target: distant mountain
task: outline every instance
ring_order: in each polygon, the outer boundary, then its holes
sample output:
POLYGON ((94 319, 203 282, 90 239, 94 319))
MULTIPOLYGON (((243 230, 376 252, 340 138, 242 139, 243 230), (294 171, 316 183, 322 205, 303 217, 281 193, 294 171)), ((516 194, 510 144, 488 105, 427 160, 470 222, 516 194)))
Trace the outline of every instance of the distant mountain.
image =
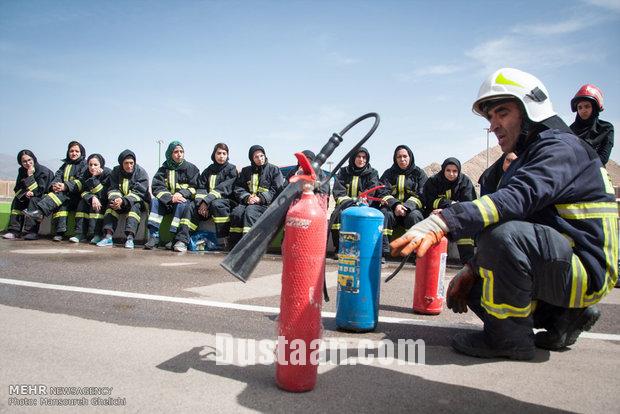
MULTIPOLYGON (((16 155, 11 155, 0 153, 0 180, 15 180, 19 166, 17 165, 16 155)), ((49 168, 53 171, 56 171, 60 166, 62 162, 58 159, 53 160, 38 160, 40 164, 44 165, 49 168)))

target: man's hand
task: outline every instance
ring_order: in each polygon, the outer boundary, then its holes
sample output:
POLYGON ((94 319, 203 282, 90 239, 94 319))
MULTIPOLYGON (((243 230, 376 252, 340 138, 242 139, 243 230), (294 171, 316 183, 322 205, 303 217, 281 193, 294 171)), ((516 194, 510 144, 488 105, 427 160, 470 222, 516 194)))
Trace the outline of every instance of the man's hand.
POLYGON ((427 218, 419 222, 410 228, 404 235, 390 243, 392 257, 401 256, 406 256, 415 251, 418 257, 423 257, 427 250, 432 246, 439 243, 444 235, 448 232, 448 228, 446 224, 439 215, 432 215, 427 218))
POLYGON ((467 313, 467 302, 470 292, 478 277, 473 271, 470 266, 466 264, 454 277, 449 284, 446 296, 448 308, 453 310, 454 313, 467 313))
POLYGON ((407 209, 404 205, 400 204, 399 204, 395 207, 394 212, 397 217, 404 217, 407 213, 407 209))
POLYGON ((208 207, 206 203, 205 202, 201 202, 198 208, 198 214, 205 219, 209 218, 208 217, 208 207))
POLYGON ((99 213, 101 209, 101 205, 102 207, 100 200, 95 196, 93 196, 91 200, 91 204, 93 209, 96 213, 99 213))
POLYGON ((173 204, 182 203, 187 201, 184 196, 179 193, 174 193, 172 196, 172 202, 173 204))

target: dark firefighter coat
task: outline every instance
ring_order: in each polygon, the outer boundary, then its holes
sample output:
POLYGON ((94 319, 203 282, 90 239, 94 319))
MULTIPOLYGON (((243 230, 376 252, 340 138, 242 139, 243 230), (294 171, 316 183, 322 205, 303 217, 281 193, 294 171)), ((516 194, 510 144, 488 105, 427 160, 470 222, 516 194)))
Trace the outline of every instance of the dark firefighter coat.
MULTIPOLYGON (((248 197, 253 194, 258 196, 261 200, 260 205, 269 205, 277 195, 283 185, 284 181, 280 169, 276 166, 267 162, 262 166, 251 165, 244 167, 235 182, 234 189, 234 196, 239 203, 246 205, 248 197)), ((253 154, 252 147, 250 153, 253 154)))
POLYGON ((428 179, 424 187, 423 191, 427 213, 429 213, 436 209, 442 209, 447 207, 455 202, 470 201, 477 198, 474 187, 470 179, 462 173, 460 162, 455 158, 448 158, 443 162, 441 171, 428 179), (451 164, 456 165, 458 170, 458 175, 456 181, 449 181, 444 175, 446 167, 451 164))
POLYGON ((420 168, 415 165, 415 160, 411 149, 405 145, 400 145, 394 150, 393 165, 382 174, 380 181, 385 187, 381 193, 383 201, 385 201, 390 210, 394 210, 397 205, 402 204, 410 211, 419 210, 423 211, 424 207, 423 191, 424 185, 428 179, 426 173, 420 168), (404 149, 408 152, 410 159, 410 164, 404 171, 399 167, 396 160, 396 154, 400 149, 404 149))
POLYGON ((570 127, 574 134, 592 146, 592 147, 599 156, 604 166, 608 162, 614 143, 614 129, 612 124, 608 122, 600 120, 594 113, 589 120, 583 120, 577 115, 574 123, 570 127))
POLYGON ((597 302, 613 287, 617 279, 618 228, 617 224, 618 214, 613 187, 599 158, 590 146, 572 134, 561 120, 555 117, 560 129, 547 129, 537 134, 515 151, 518 156, 503 177, 498 190, 472 202, 457 203, 441 211, 450 231, 449 236, 455 238, 474 235, 483 229, 494 224, 511 220, 522 220, 550 226, 565 236, 573 247, 572 274, 575 281, 571 295, 571 307, 585 307, 597 302))
POLYGON ((174 193, 180 193, 185 199, 190 200, 194 198, 198 184, 200 172, 196 166, 188 161, 185 161, 175 170, 167 168, 165 163, 158 169, 152 180, 151 189, 154 196, 164 205, 168 205, 172 203, 172 197, 174 193))
POLYGON ((84 184, 80 180, 87 168, 85 153, 84 147, 80 144, 79 145, 81 152, 80 157, 74 161, 70 160, 69 156, 69 152, 67 149, 67 155, 59 169, 57 170, 49 187, 51 192, 51 186, 56 183, 64 183, 66 187, 65 194, 72 194, 81 193, 84 184))
POLYGON ((238 176, 237 167, 227 161, 223 164, 219 164, 215 162, 210 165, 203 171, 198 180, 198 184, 197 193, 195 197, 198 205, 199 200, 203 200, 208 206, 213 200, 232 197, 234 188, 235 181, 238 176))
POLYGON ((355 158, 357 154, 352 155, 349 159, 349 164, 339 170, 334 183, 333 190, 333 196, 337 205, 357 197, 361 192, 380 185, 378 173, 370 164, 370 154, 363 146, 358 152, 365 152, 367 156, 367 164, 360 169, 355 166, 355 158))
POLYGON ((98 176, 93 176, 87 168, 81 179, 83 186, 81 196, 90 206, 93 195, 97 196, 99 200, 106 199, 110 184, 111 173, 112 171, 107 167, 103 167, 103 172, 98 176))
POLYGON ((149 203, 151 197, 148 189, 149 179, 147 172, 136 163, 132 173, 126 173, 122 166, 123 160, 129 156, 135 160, 135 154, 129 150, 125 150, 119 156, 119 165, 114 167, 110 175, 110 184, 108 194, 108 200, 111 201, 119 197, 123 198, 123 205, 131 205, 143 201, 149 203))
POLYGON ((35 170, 32 176, 28 176, 26 169, 20 166, 18 170, 18 174, 16 180, 16 184, 14 188, 15 197, 20 200, 23 199, 28 191, 33 191, 33 197, 39 198, 43 196, 51 184, 54 174, 50 169, 42 165, 38 164, 36 157, 32 157, 34 162, 34 166, 35 170))

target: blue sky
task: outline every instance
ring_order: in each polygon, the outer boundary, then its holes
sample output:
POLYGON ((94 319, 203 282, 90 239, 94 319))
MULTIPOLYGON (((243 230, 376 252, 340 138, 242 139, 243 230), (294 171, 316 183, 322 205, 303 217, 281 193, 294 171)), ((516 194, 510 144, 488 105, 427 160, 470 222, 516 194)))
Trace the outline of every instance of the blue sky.
MULTIPOLYGON (((13 155, 23 148, 31 148, 40 159, 63 158, 68 139, 80 139, 89 153, 101 152, 112 167, 120 150, 131 148, 152 175, 158 160, 156 139, 183 141, 188 159, 202 169, 207 166, 213 145, 220 140, 230 144, 232 162, 241 167, 248 164, 247 151, 251 144, 263 144, 271 162, 281 166, 294 163, 293 152, 307 148, 317 151, 330 136, 358 116, 373 110, 381 115, 381 126, 368 144, 372 165, 381 171, 390 165, 393 148, 402 142, 411 146, 420 167, 453 155, 465 161, 486 147, 485 121, 471 113, 471 105, 485 76, 500 67, 514 67, 536 74, 546 84, 556 111, 569 125, 574 119, 568 102, 581 84, 591 82, 604 89, 606 109, 600 117, 620 126, 620 0, 538 1, 203 1, 58 1, 0 0, 0 152, 13 155)), ((352 133, 332 159, 342 156, 357 137, 352 133)), ((612 151, 613 160, 620 161, 620 143, 612 151)))

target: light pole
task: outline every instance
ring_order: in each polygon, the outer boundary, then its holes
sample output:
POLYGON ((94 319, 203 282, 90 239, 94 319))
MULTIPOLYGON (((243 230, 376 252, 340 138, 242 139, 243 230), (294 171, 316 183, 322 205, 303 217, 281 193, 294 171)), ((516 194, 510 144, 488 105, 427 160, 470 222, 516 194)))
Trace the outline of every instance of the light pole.
POLYGON ((157 167, 158 169, 161 164, 161 145, 165 142, 161 139, 156 140, 156 142, 158 145, 158 163, 157 167))
POLYGON ((331 175, 332 169, 333 161, 327 161, 326 164, 327 164, 329 168, 329 172, 331 175))
POLYGON ((488 169, 489 165, 489 140, 490 128, 483 128, 486 132, 486 166, 488 169))

